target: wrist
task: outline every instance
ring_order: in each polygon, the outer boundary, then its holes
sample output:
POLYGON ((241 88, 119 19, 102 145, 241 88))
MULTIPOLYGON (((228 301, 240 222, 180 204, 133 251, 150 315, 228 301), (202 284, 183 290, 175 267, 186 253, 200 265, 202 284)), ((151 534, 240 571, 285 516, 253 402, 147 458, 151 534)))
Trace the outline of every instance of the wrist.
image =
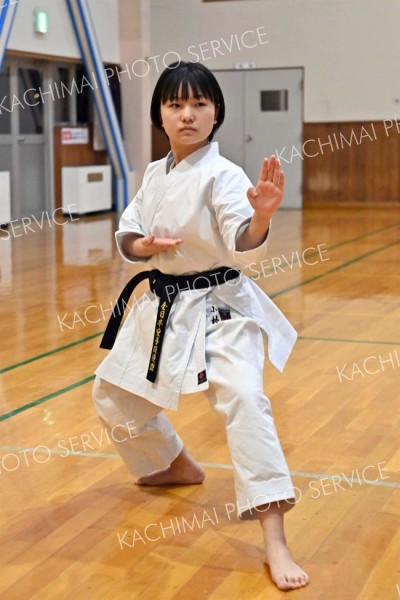
POLYGON ((144 258, 143 252, 141 251, 142 247, 139 241, 143 236, 136 234, 126 234, 122 240, 122 247, 125 253, 130 256, 140 258, 144 258))
POLYGON ((147 258, 150 254, 146 253, 146 249, 143 245, 141 241, 143 238, 142 236, 133 240, 132 247, 131 245, 132 250, 132 254, 140 258, 147 258))
POLYGON ((254 213, 251 219, 250 223, 252 230, 256 232, 261 233, 265 232, 266 233, 269 228, 270 222, 273 215, 264 215, 266 214, 261 215, 254 213))

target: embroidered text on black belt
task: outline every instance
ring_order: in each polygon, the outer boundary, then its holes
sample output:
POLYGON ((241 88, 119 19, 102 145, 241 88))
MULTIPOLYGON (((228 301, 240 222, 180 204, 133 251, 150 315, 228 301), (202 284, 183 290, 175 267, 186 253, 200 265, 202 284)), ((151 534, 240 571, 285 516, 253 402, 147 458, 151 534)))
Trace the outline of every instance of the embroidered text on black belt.
POLYGON ((101 348, 109 349, 113 347, 125 309, 131 295, 136 286, 145 279, 150 279, 150 288, 160 299, 157 314, 152 348, 148 371, 146 377, 150 382, 155 382, 157 374, 163 340, 170 311, 173 303, 180 290, 186 290, 203 289, 227 282, 240 276, 240 271, 227 267, 221 267, 212 270, 199 272, 191 275, 172 275, 163 273, 157 269, 143 271, 132 278, 121 292, 108 323, 100 345, 101 348))

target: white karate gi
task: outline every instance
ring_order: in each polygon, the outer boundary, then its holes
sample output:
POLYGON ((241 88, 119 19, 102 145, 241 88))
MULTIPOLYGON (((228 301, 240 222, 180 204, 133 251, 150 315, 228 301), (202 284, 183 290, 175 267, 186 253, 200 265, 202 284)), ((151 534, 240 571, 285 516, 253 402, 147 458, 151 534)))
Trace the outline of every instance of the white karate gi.
MULTIPOLYGON (((255 514, 245 510, 274 500, 293 499, 295 494, 273 421, 269 400, 263 393, 263 370, 264 358, 263 333, 267 335, 269 360, 281 372, 297 338, 295 330, 275 305, 253 281, 241 272, 240 277, 207 289, 181 291, 173 303, 167 324, 156 382, 146 380, 152 345, 159 298, 151 290, 135 301, 122 326, 112 349, 96 370, 93 398, 99 415, 108 428, 134 420, 139 436, 117 444, 117 448, 130 470, 137 476, 168 466, 182 450, 182 442, 161 410, 165 408, 177 409, 180 394, 204 390, 215 410, 224 416, 233 466, 239 516, 243 518, 256 518, 255 514), (230 318, 212 322, 212 310, 230 310, 230 318)), ((241 269, 267 258, 267 237, 258 248, 240 252, 235 249, 235 243, 254 212, 245 193, 252 184, 241 168, 219 155, 218 142, 213 142, 192 153, 168 171, 173 153, 148 165, 141 188, 122 215, 116 237, 117 246, 124 259, 132 263, 143 262, 146 269, 158 268, 161 272, 177 275, 191 274, 223 266, 241 269), (160 237, 182 238, 184 242, 175 249, 142 259, 127 256, 122 249, 122 236, 131 232, 160 237)))

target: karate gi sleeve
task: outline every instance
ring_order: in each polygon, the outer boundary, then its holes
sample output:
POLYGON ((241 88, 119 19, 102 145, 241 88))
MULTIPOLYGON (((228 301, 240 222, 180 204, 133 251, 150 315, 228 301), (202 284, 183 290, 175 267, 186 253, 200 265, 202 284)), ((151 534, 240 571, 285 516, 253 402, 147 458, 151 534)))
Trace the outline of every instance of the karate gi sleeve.
POLYGON ((143 229, 142 224, 142 213, 143 191, 143 184, 133 199, 128 205, 122 214, 119 223, 119 229, 116 231, 115 236, 117 247, 123 259, 130 263, 145 262, 151 257, 137 257, 126 254, 123 249, 122 244, 122 240, 125 235, 129 233, 136 233, 145 236, 147 235, 143 229))
POLYGON ((270 221, 268 232, 263 242, 255 248, 249 250, 241 251, 236 250, 236 241, 248 225, 254 212, 252 207, 247 198, 247 191, 249 187, 253 187, 251 181, 239 166, 236 171, 228 170, 220 174, 215 180, 213 189, 212 198, 214 208, 219 229, 225 244, 234 262, 244 268, 248 266, 252 263, 258 262, 266 258, 267 254, 267 243, 271 229, 271 223, 270 221))

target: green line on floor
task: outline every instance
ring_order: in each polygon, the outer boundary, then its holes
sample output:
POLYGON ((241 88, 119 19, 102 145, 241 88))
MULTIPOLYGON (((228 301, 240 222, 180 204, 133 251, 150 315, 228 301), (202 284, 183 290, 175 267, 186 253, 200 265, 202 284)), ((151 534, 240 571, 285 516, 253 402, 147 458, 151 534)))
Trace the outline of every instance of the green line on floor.
POLYGON ((66 345, 44 353, 33 357, 24 361, 9 366, 4 368, 0 369, 0 374, 7 372, 16 368, 46 357, 62 351, 70 348, 90 340, 102 335, 104 332, 104 331, 96 333, 90 336, 77 340, 66 345))
POLYGON ((389 341, 369 340, 346 339, 338 338, 327 338, 321 337, 303 336, 299 335, 298 340, 315 341, 339 342, 350 343, 369 344, 376 345, 392 345, 396 346, 396 345, 400 347, 400 341, 396 342, 389 341))
POLYGON ((54 398, 70 391, 76 388, 89 382, 94 380, 95 376, 93 375, 82 380, 65 387, 37 400, 31 402, 11 411, 0 416, 0 422, 8 419, 12 417, 33 407, 37 406, 54 398))
POLYGON ((275 298, 292 290, 296 289, 325 277, 342 269, 348 266, 358 262, 369 256, 376 254, 400 243, 400 240, 397 240, 386 245, 370 251, 361 255, 327 271, 321 274, 320 274, 296 284, 282 290, 269 295, 271 299, 275 298))
MULTIPOLYGON (((376 234, 389 229, 397 227, 400 225, 400 222, 390 226, 386 226, 375 231, 358 236, 326 247, 323 251, 324 252, 341 247, 350 243, 376 234)), ((292 270, 294 264, 294 261, 291 266, 283 267, 279 264, 279 269, 285 272, 288 270, 292 270)), ((263 273, 273 269, 276 275, 275 267, 269 266, 263 269, 263 273)), ((308 255, 309 259, 313 257, 320 254, 318 250, 308 255)), ((250 279, 258 281, 259 277, 250 277, 250 279)))

